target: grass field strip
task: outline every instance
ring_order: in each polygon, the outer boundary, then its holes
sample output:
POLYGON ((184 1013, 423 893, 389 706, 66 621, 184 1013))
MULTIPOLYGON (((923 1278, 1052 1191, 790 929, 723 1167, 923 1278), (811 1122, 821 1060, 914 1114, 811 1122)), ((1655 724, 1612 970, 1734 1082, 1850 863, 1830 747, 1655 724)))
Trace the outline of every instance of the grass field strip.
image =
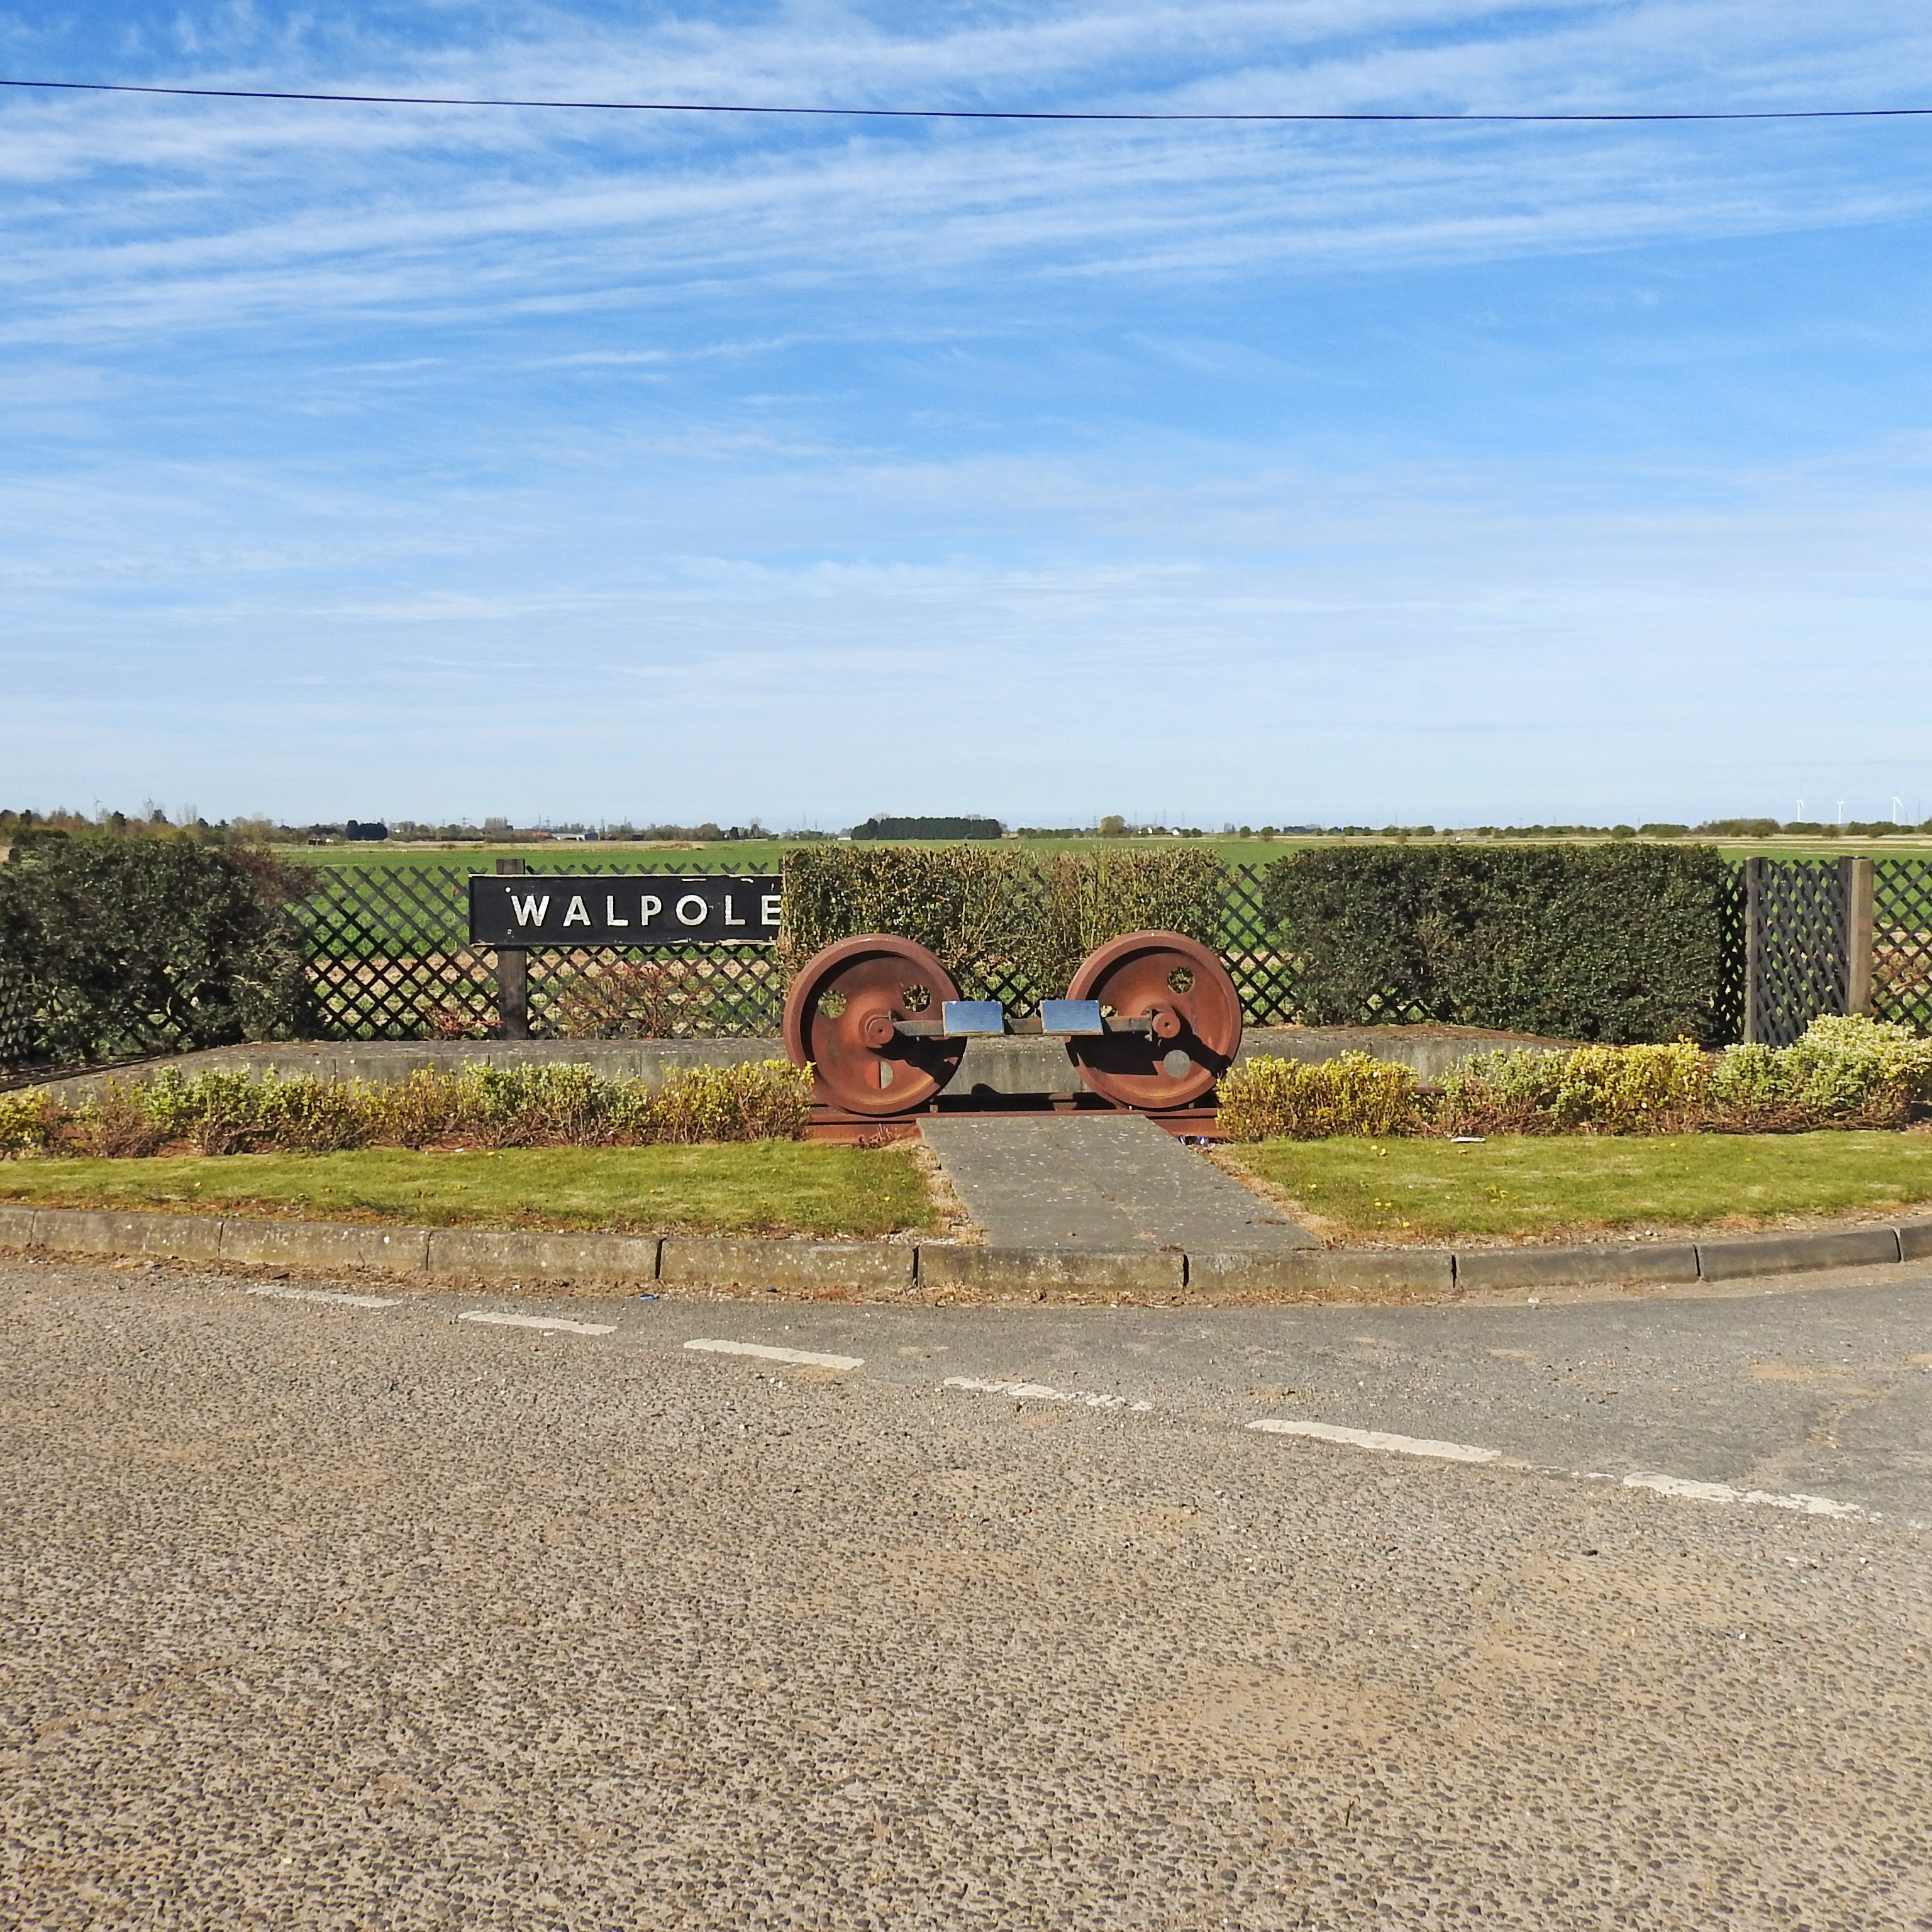
POLYGON ((251 1295, 269 1298, 340 1305, 372 1310, 388 1308, 400 1305, 400 1298, 386 1298, 367 1294, 278 1286, 251 1286, 246 1292, 251 1295))
POLYGON ((1153 1406, 1145 1402, 1129 1402, 1126 1397, 1077 1390, 1068 1391, 1030 1382, 993 1380, 964 1376, 946 1378, 941 1387, 1024 1400, 1037 1400, 1076 1403, 1098 1409, 1124 1410, 1129 1412, 1148 1412, 1153 1406))
POLYGON ((1606 1482, 1686 1500, 1722 1504, 1746 1504, 1792 1510, 1806 1514, 1862 1521, 1882 1520, 1879 1514, 1855 1504, 1811 1495, 1738 1490, 1731 1486, 1646 1472, 1618 1477, 1610 1473, 1546 1468, 1512 1457, 1495 1448, 1304 1420, 1267 1418, 1245 1424, 1250 1431, 1303 1438, 1338 1445, 1444 1461, 1483 1464, 1584 1481, 1606 1482))
POLYGON ((616 1333, 616 1324, 578 1322, 560 1317, 472 1310, 458 1316, 460 1322, 525 1328, 545 1333, 558 1332, 588 1336, 604 1336, 616 1333))
POLYGON ((842 1372, 862 1367, 863 1359, 828 1353, 714 1338, 698 1338, 684 1342, 686 1350, 740 1356, 797 1366, 820 1367, 842 1372))

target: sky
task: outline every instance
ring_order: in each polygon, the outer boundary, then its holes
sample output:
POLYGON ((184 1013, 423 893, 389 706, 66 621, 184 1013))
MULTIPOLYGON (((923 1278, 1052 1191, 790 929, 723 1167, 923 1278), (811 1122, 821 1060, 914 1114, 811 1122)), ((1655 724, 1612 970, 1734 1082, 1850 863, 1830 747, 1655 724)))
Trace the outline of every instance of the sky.
MULTIPOLYGON (((872 814, 988 812, 1013 824, 1484 824, 1932 814, 1932 119, 1522 128, 842 120, 187 100, 0 89, 0 804, 253 816, 846 826, 872 814)), ((710 4, 0 4, 0 74, 240 88, 1042 110, 1479 113, 1932 106, 1932 13, 1900 0, 1484 5, 1469 0, 1076 0, 710 4)))

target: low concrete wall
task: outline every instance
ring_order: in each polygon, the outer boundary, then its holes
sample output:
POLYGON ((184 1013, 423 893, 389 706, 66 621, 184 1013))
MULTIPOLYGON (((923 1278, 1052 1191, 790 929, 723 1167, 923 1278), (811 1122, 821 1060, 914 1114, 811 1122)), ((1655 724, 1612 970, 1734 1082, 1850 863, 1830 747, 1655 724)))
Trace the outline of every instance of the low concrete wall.
MULTIPOLYGON (((46 1090, 73 1103, 92 1096, 112 1079, 125 1084, 146 1079, 164 1066, 188 1075, 214 1069, 310 1074, 320 1078, 387 1084, 426 1069, 453 1072, 473 1062, 496 1065, 588 1064, 604 1076, 640 1078, 655 1085, 675 1070, 724 1066, 785 1058, 782 1041, 767 1036, 709 1040, 621 1041, 574 1040, 266 1043, 213 1048, 46 1083, 46 1090)), ((1424 1080, 1432 1080, 1472 1054, 1503 1046, 1564 1046, 1566 1042, 1474 1028, 1393 1026, 1382 1028, 1278 1028, 1253 1029, 1246 1034, 1238 1061, 1268 1054, 1316 1064, 1357 1050, 1410 1066, 1424 1080)), ((997 1097, 1083 1090, 1063 1042, 1055 1039, 1011 1036, 970 1042, 948 1095, 997 1097)))

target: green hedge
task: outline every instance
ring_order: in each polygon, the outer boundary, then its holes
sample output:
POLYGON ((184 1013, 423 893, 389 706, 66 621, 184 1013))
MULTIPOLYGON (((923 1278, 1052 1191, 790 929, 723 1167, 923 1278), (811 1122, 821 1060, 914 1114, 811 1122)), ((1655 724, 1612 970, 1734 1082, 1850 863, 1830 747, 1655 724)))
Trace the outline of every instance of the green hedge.
POLYGON ((82 1062, 130 1053, 298 1035, 308 1015, 299 936, 286 908, 308 881, 259 854, 205 847, 191 840, 75 838, 34 844, 0 870, 0 950, 12 1020, 6 1055, 16 1061, 82 1062))
POLYGON ((1302 850, 1275 862, 1266 873, 1263 906, 1270 927, 1295 962, 1304 1018, 1322 1024, 1423 1019, 1500 1028, 1585 1041, 1624 1043, 1687 1037, 1707 1046, 1736 1037, 1737 1016, 1732 973, 1735 890, 1731 869, 1714 847, 1619 844, 1579 848, 1364 848, 1302 850))
POLYGON ((980 844, 921 849, 854 844, 796 848, 784 854, 784 931, 780 958, 790 973, 828 943, 860 934, 884 932, 910 939, 933 951, 968 993, 1002 998, 1019 1007, 1064 993, 1082 958, 1106 940, 1138 929, 1177 929, 1210 946, 1216 943, 1229 883, 1227 869, 1212 849, 1108 851, 1048 857, 980 844))

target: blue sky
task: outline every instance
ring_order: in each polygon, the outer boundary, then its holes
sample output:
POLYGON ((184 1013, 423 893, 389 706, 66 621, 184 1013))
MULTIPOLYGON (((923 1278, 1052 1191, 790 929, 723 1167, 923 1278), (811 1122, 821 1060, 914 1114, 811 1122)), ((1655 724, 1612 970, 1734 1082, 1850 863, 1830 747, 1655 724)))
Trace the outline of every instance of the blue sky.
MULTIPOLYGON (((1016 822, 1492 822, 1772 816, 1932 816, 1932 122, 1480 130, 776 122, 19 94, 0 98, 1 803, 194 806, 208 816, 699 819, 844 825, 875 811, 991 811, 1016 822)), ((1932 105, 1932 14, 1903 3, 1486 6, 1436 0, 1114 0, 1112 4, 409 5, 0 8, 0 72, 237 87, 1025 108, 1451 112, 1932 105)))

